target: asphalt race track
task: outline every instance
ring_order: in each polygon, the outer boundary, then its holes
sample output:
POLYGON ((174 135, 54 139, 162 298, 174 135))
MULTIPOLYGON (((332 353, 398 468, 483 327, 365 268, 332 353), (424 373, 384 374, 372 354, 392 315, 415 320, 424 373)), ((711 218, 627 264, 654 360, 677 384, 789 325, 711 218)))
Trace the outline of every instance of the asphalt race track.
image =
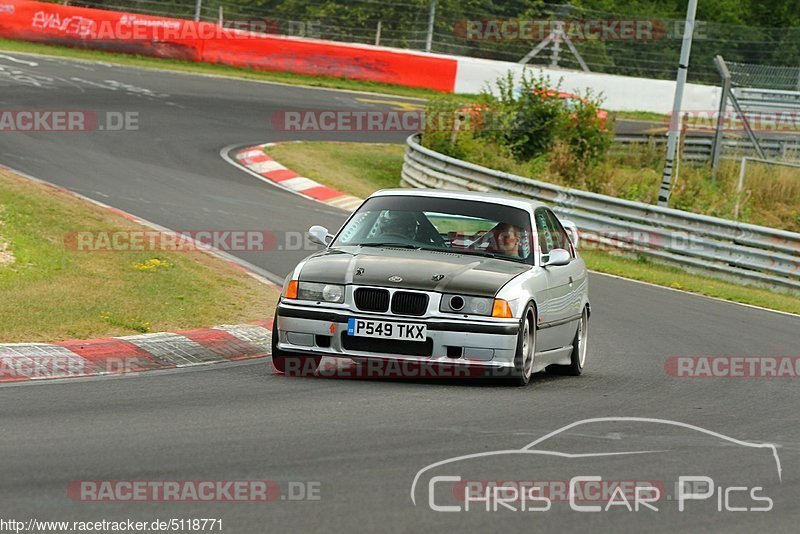
MULTIPOLYGON (((510 527, 518 531, 674 531, 796 531, 800 513, 800 443, 798 379, 675 378, 664 371, 670 356, 798 356, 798 318, 593 274, 588 371, 579 379, 537 375, 526 390, 453 380, 354 380, 338 378, 289 378, 273 375, 267 363, 245 364, 122 378, 59 381, 0 388, 1 519, 76 520, 222 518, 224 532, 311 531, 499 531, 510 527), (446 458, 521 447, 572 422, 599 417, 639 417, 678 421, 747 442, 776 444, 782 470, 779 481, 771 455, 714 436, 665 424, 634 422, 594 422, 565 431, 549 449, 587 452, 659 451, 625 456, 582 457, 578 466, 562 456, 498 457, 443 473, 475 480, 566 480, 575 475, 603 475, 604 480, 664 480, 666 487, 680 475, 709 475, 720 486, 762 486, 775 504, 769 512, 730 512, 719 490, 708 501, 692 500, 681 513, 674 499, 658 503, 659 511, 616 509, 584 514, 555 499, 549 511, 473 510, 457 514, 430 510, 426 483, 416 488, 416 505, 411 501, 412 482, 420 469, 446 458), (79 502, 67 496, 68 483, 83 480, 275 480, 286 496, 291 483, 311 483, 320 499, 277 499, 270 503, 79 502)), ((172 229, 264 229, 280 234, 320 223, 334 229, 344 221, 344 213, 267 185, 221 159, 220 149, 280 140, 334 138, 330 135, 274 131, 270 114, 291 109, 391 109, 393 98, 134 69, 6 53, 0 57, 0 109, 74 109, 139 113, 139 131, 1 133, 0 163, 60 185, 172 229)), ((241 258, 282 278, 307 251, 241 252, 241 258)), ((400 143, 406 134, 336 134, 336 139, 400 143)))

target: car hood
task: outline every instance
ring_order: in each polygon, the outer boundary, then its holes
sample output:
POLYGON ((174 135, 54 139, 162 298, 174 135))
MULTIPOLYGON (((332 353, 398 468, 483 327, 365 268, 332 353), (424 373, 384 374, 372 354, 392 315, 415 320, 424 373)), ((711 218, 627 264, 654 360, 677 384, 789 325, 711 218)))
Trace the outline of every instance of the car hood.
POLYGON ((299 277, 301 281, 390 287, 491 297, 512 278, 530 269, 530 265, 504 260, 455 253, 386 248, 370 248, 348 247, 340 249, 329 249, 309 257, 302 267, 299 277), (400 277, 402 281, 390 282, 389 277, 400 277))

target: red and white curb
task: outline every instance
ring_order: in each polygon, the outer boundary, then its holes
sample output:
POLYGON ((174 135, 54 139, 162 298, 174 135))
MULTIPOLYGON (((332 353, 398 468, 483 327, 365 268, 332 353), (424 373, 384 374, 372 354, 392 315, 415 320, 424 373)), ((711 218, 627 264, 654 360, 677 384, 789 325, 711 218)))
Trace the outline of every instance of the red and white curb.
POLYGON ((306 197, 348 211, 352 211, 360 205, 363 200, 318 183, 287 168, 265 153, 264 149, 279 143, 268 143, 241 150, 235 156, 236 161, 247 169, 278 186, 306 197))
POLYGON ((224 325, 209 328, 88 340, 75 340, 52 343, 24 343, 0 344, 0 383, 9 382, 133 373, 162 369, 179 368, 231 361, 261 358, 271 355, 271 330, 266 326, 272 322, 264 321, 252 324, 224 325))

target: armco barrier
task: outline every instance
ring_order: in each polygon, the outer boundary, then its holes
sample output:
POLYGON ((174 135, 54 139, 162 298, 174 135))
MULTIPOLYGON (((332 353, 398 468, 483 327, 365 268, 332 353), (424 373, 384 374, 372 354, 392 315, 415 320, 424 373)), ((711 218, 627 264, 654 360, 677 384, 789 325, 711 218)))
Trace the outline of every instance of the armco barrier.
MULTIPOLYGON (((792 160, 797 161, 800 157, 800 137, 784 137, 782 138, 763 138, 758 141, 762 149, 769 159, 792 160)), ((713 148, 713 138, 709 136, 685 136, 681 142, 681 160, 700 162, 707 162, 711 160, 713 148)), ((644 146, 651 143, 661 145, 667 142, 666 134, 655 136, 647 134, 629 134, 615 136, 613 145, 610 150, 612 154, 625 154, 632 146, 644 146)), ((744 156, 754 157, 758 155, 751 142, 743 138, 723 138, 721 158, 739 161, 744 156)))
POLYGON ((645 204, 563 187, 486 168, 443 155, 421 146, 416 133, 408 138, 402 173, 402 184, 414 187, 504 192, 548 202, 559 215, 574 221, 583 232, 582 239, 676 263, 686 267, 700 269, 740 280, 800 291, 800 234, 645 204))
POLYGON ((0 0, 0 37, 6 38, 193 61, 200 61, 265 70, 341 77, 453 92, 458 61, 453 58, 393 49, 254 33, 220 27, 216 24, 95 9, 73 7, 27 0, 0 0))

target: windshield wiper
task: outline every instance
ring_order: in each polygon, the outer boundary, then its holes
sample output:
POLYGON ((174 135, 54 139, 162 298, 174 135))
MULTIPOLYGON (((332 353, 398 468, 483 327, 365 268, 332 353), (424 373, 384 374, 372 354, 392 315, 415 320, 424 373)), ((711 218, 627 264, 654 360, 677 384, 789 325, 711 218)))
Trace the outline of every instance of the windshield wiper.
POLYGON ((380 247, 401 248, 418 250, 422 248, 421 247, 414 245, 403 243, 398 243, 387 242, 383 243, 361 243, 357 246, 366 247, 380 247))
POLYGON ((527 263, 525 259, 506 255, 483 251, 473 250, 467 251, 460 251, 460 253, 468 255, 475 255, 489 258, 506 260, 521 263, 527 263))

